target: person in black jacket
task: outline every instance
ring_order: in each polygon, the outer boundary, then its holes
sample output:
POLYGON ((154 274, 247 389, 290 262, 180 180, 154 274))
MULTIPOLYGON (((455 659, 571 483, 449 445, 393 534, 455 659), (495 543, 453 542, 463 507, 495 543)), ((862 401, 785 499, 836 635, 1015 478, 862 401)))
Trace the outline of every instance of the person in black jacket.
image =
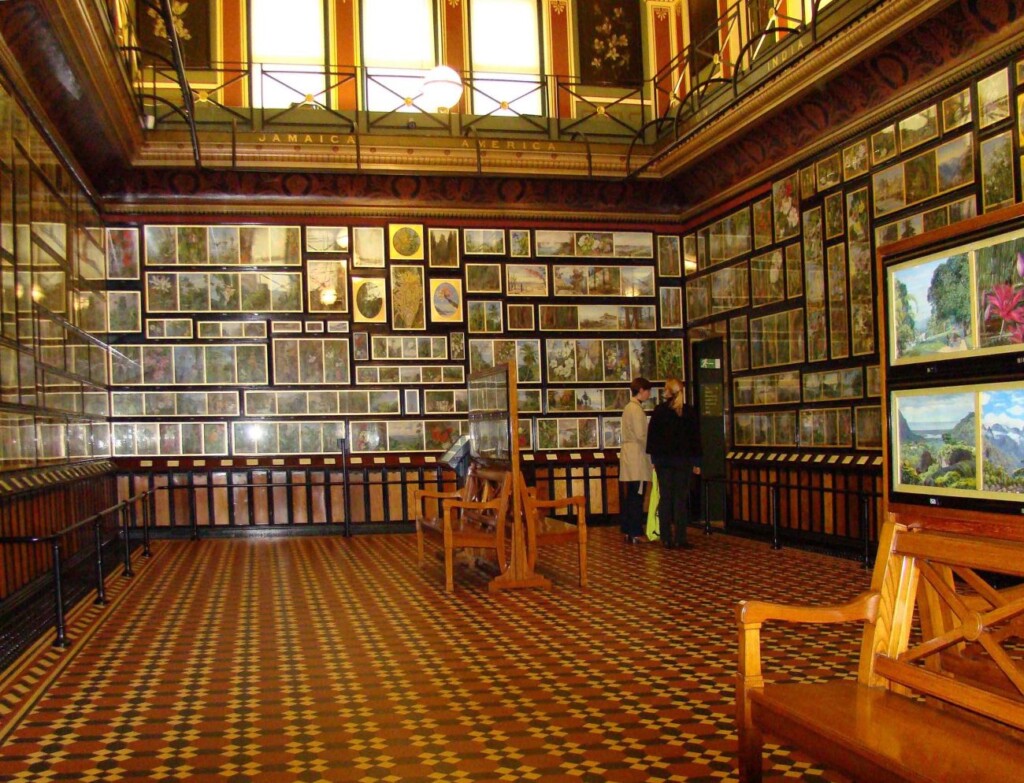
POLYGON ((698 419, 693 407, 686 404, 683 386, 679 379, 671 378, 665 384, 662 401, 654 411, 649 422, 647 448, 656 472, 660 494, 658 509, 661 540, 666 547, 693 548, 687 541, 687 530, 690 520, 690 493, 692 477, 700 458, 701 451, 698 419))

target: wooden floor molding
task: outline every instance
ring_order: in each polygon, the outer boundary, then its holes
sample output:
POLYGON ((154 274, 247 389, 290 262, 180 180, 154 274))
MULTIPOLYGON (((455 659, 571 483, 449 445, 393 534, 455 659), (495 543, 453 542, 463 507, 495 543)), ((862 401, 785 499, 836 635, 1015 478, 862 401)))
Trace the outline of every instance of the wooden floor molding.
MULTIPOLYGON (((291 781, 731 781, 736 780, 736 739, 732 714, 736 647, 732 606, 744 596, 823 602, 848 598, 866 587, 870 576, 858 563, 722 535, 692 535, 696 550, 667 550, 653 544, 629 546, 612 527, 591 530, 588 589, 577 587, 573 548, 545 550, 539 570, 555 582, 551 589, 488 594, 485 576, 460 571, 454 595, 443 592, 443 565, 435 559, 418 569, 413 535, 159 542, 154 555, 104 608, 78 614, 72 627, 73 646, 63 653, 39 648, 33 660, 1 679, 0 781, 187 781, 198 783, 287 783, 291 781)), ((765 632, 766 670, 781 680, 821 680, 854 671, 860 634, 854 626, 765 632)), ((840 781, 797 752, 769 745, 767 780, 840 781)))

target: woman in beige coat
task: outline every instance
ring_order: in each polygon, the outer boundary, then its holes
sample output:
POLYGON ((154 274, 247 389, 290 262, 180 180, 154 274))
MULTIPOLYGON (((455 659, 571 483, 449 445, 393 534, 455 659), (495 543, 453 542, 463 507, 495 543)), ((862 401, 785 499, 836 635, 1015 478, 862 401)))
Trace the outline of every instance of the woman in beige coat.
POLYGON ((619 473, 620 489, 620 526, 629 544, 644 540, 645 522, 643 508, 645 484, 651 480, 652 469, 646 446, 647 442, 648 420, 641 404, 650 397, 651 383, 645 377, 637 377, 630 383, 631 397, 621 416, 621 444, 619 473))

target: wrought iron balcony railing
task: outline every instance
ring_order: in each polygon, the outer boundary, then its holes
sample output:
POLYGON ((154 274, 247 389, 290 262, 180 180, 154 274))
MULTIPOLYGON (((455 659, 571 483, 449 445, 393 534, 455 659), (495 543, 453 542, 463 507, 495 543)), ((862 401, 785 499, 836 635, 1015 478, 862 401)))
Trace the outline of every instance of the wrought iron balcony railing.
MULTIPOLYGON (((450 112, 428 106, 422 91, 422 73, 360 66, 276 66, 265 63, 216 63, 202 69, 184 69, 179 61, 129 45, 121 46, 144 127, 150 130, 191 129, 194 140, 197 165, 201 163, 200 134, 205 131, 241 133, 325 132, 364 135, 382 134, 497 137, 629 144, 629 160, 641 146, 648 152, 664 149, 704 125, 820 42, 887 0, 772 0, 735 0, 710 30, 695 38, 654 75, 635 86, 587 83, 578 78, 559 75, 485 75, 463 72, 464 96, 450 112)), ((638 174, 645 164, 627 164, 627 175, 638 174)))

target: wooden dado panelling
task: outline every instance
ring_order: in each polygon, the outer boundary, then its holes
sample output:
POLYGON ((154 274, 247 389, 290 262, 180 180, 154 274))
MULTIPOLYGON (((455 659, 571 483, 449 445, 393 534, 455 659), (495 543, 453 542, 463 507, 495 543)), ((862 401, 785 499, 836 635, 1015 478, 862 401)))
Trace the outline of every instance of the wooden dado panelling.
POLYGON ((729 505, 727 525, 756 530, 765 537, 770 537, 773 520, 773 502, 777 503, 779 535, 785 540, 832 545, 860 550, 865 541, 872 542, 876 540, 881 509, 881 477, 873 471, 802 467, 798 466, 770 467, 755 463, 732 462, 729 467, 727 496, 729 505), (861 523, 865 513, 867 525, 861 523))
MULTIPOLYGON (((121 498, 156 489, 151 498, 155 536, 201 535, 271 529, 301 531, 314 529, 335 533, 356 533, 362 530, 407 530, 414 517, 411 493, 420 486, 448 491, 457 489, 456 474, 431 460, 389 457, 373 464, 349 464, 344 469, 340 461, 312 466, 261 466, 222 468, 199 466, 154 469, 144 472, 123 472, 117 481, 121 498)), ((586 496, 588 516, 593 521, 613 520, 619 512, 618 464, 615 458, 587 459, 575 462, 565 455, 530 455, 525 464, 526 480, 537 486, 540 497, 586 496)))

